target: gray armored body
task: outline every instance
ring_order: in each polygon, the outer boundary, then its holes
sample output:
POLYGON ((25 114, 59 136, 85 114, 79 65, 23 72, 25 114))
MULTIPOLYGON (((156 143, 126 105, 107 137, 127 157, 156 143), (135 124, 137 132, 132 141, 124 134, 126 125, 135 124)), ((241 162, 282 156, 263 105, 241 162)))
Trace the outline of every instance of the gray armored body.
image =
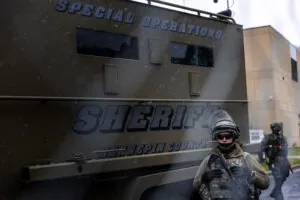
POLYGON ((24 0, 20 1, 2 0, 0 4, 3 9, 0 22, 2 28, 0 42, 0 105, 1 109, 0 116, 2 132, 0 138, 1 157, 0 184, 0 199, 45 200, 62 199, 105 199, 116 200, 159 199, 170 193, 175 197, 189 198, 192 182, 201 161, 211 150, 211 137, 208 126, 211 114, 217 109, 225 109, 236 119, 242 131, 240 138, 242 142, 248 143, 248 113, 244 59, 243 32, 242 26, 236 24, 233 19, 199 10, 185 8, 187 13, 159 7, 167 2, 149 1, 152 5, 123 0, 88 0, 84 1, 56 0, 45 1, 35 0, 24 0))

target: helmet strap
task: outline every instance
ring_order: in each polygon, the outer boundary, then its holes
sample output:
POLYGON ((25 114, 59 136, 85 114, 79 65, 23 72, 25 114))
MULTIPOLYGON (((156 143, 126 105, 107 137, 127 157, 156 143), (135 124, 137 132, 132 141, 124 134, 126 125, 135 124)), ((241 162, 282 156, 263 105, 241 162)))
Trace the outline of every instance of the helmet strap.
POLYGON ((218 146, 220 150, 224 153, 228 153, 227 154, 232 152, 235 148, 235 143, 237 138, 235 137, 233 137, 232 143, 222 144, 223 143, 218 143, 218 146))
POLYGON ((221 151, 222 152, 226 154, 228 154, 232 152, 235 148, 236 146, 235 147, 235 142, 233 142, 229 144, 220 144, 219 142, 218 147, 221 151))

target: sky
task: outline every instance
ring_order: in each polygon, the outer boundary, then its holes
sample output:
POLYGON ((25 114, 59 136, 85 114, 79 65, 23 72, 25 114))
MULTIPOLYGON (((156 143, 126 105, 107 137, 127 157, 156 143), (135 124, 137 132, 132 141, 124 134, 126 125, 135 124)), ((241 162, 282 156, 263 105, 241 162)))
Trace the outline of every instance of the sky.
MULTIPOLYGON (((230 9, 233 11, 233 17, 237 23, 242 25, 246 28, 256 27, 261 26, 267 25, 271 25, 294 45, 298 47, 300 46, 300 0, 229 0, 230 9)), ((215 13, 227 9, 227 0, 217 0, 220 2, 216 3, 212 0, 161 0, 173 3, 183 5, 187 7, 190 7, 215 13)))

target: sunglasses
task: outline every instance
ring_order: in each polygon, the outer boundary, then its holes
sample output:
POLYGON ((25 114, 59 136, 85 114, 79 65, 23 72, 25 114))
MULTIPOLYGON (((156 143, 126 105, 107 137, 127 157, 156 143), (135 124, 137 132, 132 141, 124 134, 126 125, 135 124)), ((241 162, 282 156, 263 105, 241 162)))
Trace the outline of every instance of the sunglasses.
POLYGON ((226 134, 222 135, 217 135, 217 139, 222 140, 223 138, 228 139, 234 138, 233 137, 233 135, 231 134, 226 134))

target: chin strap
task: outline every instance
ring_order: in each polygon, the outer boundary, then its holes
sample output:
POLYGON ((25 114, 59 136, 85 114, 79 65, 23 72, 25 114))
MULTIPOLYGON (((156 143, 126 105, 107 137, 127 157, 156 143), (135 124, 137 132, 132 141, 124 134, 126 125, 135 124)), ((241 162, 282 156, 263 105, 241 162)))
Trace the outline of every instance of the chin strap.
POLYGON ((232 152, 235 148, 235 142, 234 142, 230 144, 219 144, 218 146, 222 152, 228 153, 232 152))

